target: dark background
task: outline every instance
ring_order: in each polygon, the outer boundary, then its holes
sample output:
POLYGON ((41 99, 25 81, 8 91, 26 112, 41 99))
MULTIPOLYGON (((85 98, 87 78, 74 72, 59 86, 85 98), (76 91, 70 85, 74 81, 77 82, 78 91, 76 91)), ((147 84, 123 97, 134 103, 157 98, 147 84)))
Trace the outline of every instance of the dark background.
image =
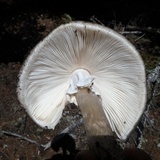
POLYGON ((94 16, 104 24, 104 25, 112 27, 112 23, 117 24, 121 22, 124 26, 132 22, 136 22, 137 27, 149 27, 160 28, 160 6, 158 2, 150 1, 137 1, 119 0, 105 1, 101 0, 95 1, 86 1, 82 0, 80 1, 42 0, 0 0, 0 62, 6 63, 11 62, 22 62, 26 56, 30 51, 43 37, 39 35, 40 29, 35 27, 36 24, 35 15, 39 15, 44 14, 51 18, 58 17, 66 13, 70 15, 73 20, 79 20, 90 21, 91 16, 94 16), (16 26, 18 23, 19 25, 22 20, 23 22, 23 26, 16 26))

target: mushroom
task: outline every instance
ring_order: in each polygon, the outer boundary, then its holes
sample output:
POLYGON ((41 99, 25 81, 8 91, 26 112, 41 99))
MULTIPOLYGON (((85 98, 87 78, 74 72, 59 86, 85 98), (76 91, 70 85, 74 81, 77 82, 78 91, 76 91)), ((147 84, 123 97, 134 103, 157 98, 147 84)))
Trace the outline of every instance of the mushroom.
POLYGON ((61 117, 66 103, 74 103, 80 107, 84 120, 85 128, 88 135, 113 135, 114 131, 120 140, 126 140, 133 129, 139 120, 145 108, 146 96, 145 68, 141 57, 135 48, 126 38, 109 28, 96 24, 78 21, 62 25, 54 30, 30 52, 31 53, 26 60, 20 72, 18 87, 18 97, 20 102, 32 119, 40 126, 50 129, 54 129, 61 117))

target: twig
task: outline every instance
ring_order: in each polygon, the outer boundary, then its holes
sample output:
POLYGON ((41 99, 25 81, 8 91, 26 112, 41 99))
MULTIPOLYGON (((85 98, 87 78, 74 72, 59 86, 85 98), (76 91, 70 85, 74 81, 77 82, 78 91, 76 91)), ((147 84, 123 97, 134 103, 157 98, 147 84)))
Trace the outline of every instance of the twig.
POLYGON ((135 42, 136 42, 145 36, 147 34, 144 34, 142 35, 135 40, 135 42))
MULTIPOLYGON (((16 133, 8 132, 9 131, 0 130, 0 133, 11 136, 17 137, 21 139, 29 142, 33 144, 35 144, 40 147, 43 147, 45 151, 46 150, 49 149, 51 145, 51 144, 53 137, 48 143, 44 144, 41 144, 35 141, 23 136, 16 133)), ((74 124, 73 124, 66 128, 61 132, 60 133, 60 134, 65 133, 70 133, 72 131, 77 127, 83 124, 83 120, 81 117, 81 119, 74 124)))
MULTIPOLYGON (((131 138, 135 146, 138 146, 138 143, 137 142, 133 136, 131 136, 131 138)), ((123 149, 124 149, 124 148, 123 147, 123 149)))
POLYGON ((43 146, 43 145, 35 141, 30 139, 18 134, 6 131, 2 130, 0 132, 6 135, 17 137, 21 139, 29 142, 37 145, 38 146, 44 147, 43 146))
POLYGON ((90 19, 92 21, 96 23, 98 23, 104 26, 104 24, 93 15, 90 19))
POLYGON ((154 130, 160 131, 160 129, 158 129, 152 124, 150 119, 147 114, 148 113, 144 113, 144 117, 145 116, 147 121, 151 126, 154 130))
MULTIPOLYGON (((74 124, 73 124, 66 128, 62 131, 58 134, 69 133, 70 133, 76 128, 82 125, 83 123, 83 118, 82 118, 79 120, 74 124)), ((52 139, 55 137, 51 138, 51 140, 47 143, 44 145, 43 144, 44 150, 45 150, 49 149, 51 146, 52 139)))
POLYGON ((130 31, 136 30, 140 30, 144 33, 149 34, 147 33, 159 35, 160 33, 159 29, 157 28, 153 28, 147 27, 149 28, 141 27, 140 27, 128 25, 126 27, 127 30, 132 30, 130 31))
POLYGON ((122 34, 142 34, 142 32, 140 31, 125 31, 121 32, 118 33, 122 34))
POLYGON ((71 132, 76 128, 82 125, 83 123, 83 118, 81 118, 81 119, 76 122, 76 123, 71 125, 63 130, 60 134, 65 133, 70 133, 71 132))
POLYGON ((139 139, 139 141, 137 145, 137 148, 141 148, 143 141, 143 133, 139 127, 137 125, 137 130, 138 130, 140 134, 139 139))

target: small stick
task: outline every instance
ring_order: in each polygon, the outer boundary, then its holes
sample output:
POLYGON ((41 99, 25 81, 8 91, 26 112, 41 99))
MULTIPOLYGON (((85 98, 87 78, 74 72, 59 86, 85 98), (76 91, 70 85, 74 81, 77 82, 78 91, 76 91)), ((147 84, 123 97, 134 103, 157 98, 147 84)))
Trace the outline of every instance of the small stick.
POLYGON ((81 118, 81 119, 76 122, 76 123, 69 126, 63 130, 60 134, 65 133, 70 133, 71 132, 76 128, 82 125, 83 123, 83 118, 81 118))
MULTIPOLYGON (((118 33, 122 34, 142 34, 142 32, 140 31, 125 31, 121 32, 118 33)), ((145 35, 144 33, 141 37, 145 35)), ((139 38, 138 37, 138 39, 139 39, 139 38)))
POLYGON ((2 130, 0 132, 6 135, 17 137, 21 139, 29 142, 37 145, 38 146, 42 146, 43 148, 43 145, 35 141, 30 139, 18 134, 6 131, 2 130))
MULTIPOLYGON (((69 126, 59 133, 60 134, 66 133, 70 133, 76 128, 82 125, 83 123, 83 118, 81 118, 81 119, 76 122, 76 123, 69 126)), ((47 143, 43 145, 44 149, 44 151, 45 151, 51 147, 51 145, 52 139, 55 137, 51 138, 51 140, 47 143)))
POLYGON ((134 41, 136 42, 145 36, 147 34, 144 34, 142 35, 138 38, 134 41))
POLYGON ((98 23, 104 26, 104 24, 93 15, 90 19, 92 21, 96 23, 98 23))
MULTIPOLYGON (((7 131, 1 130, 0 132, 3 134, 11 136, 17 137, 21 139, 29 142, 33 144, 37 144, 36 145, 44 148, 44 151, 50 148, 51 147, 51 143, 53 138, 47 143, 45 144, 41 144, 35 141, 23 136, 16 133, 9 132, 7 131)), ((60 135, 62 133, 69 133, 79 126, 81 126, 83 123, 83 118, 82 118, 79 120, 74 124, 73 124, 66 128, 61 132, 60 131, 60 135)))
POLYGON ((151 122, 150 118, 148 117, 147 113, 144 113, 144 115, 147 121, 151 126, 154 130, 159 131, 160 131, 160 129, 156 128, 151 122))
POLYGON ((143 141, 143 134, 140 128, 137 126, 137 128, 140 134, 138 146, 137 144, 137 148, 141 148, 143 141))
MULTIPOLYGON (((51 147, 51 143, 53 138, 47 143, 45 144, 41 144, 35 141, 23 136, 16 133, 9 132, 7 131, 1 130, 0 132, 3 134, 11 136, 17 137, 21 139, 29 142, 33 144, 37 144, 36 145, 44 148, 44 151, 50 148, 51 147)), ((66 128, 61 132, 60 131, 60 135, 62 133, 69 133, 79 126, 81 126, 83 123, 83 118, 82 118, 79 120, 74 124, 73 124, 66 128)))

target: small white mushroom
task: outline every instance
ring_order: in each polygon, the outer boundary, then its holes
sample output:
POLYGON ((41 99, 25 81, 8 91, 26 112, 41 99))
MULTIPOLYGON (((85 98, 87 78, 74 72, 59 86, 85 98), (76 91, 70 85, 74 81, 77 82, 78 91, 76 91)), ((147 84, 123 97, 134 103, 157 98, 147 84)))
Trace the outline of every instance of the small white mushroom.
POLYGON ((145 70, 143 62, 139 54, 131 43, 121 35, 109 28, 96 24, 81 22, 72 22, 61 26, 54 30, 42 41, 34 48, 22 67, 17 90, 19 100, 28 113, 35 122, 42 127, 46 127, 53 130, 62 116, 62 112, 67 102, 78 104, 79 106, 84 105, 85 111, 81 111, 85 118, 85 112, 87 112, 87 108, 90 104, 89 103, 95 103, 89 98, 87 98, 87 93, 93 99, 97 98, 96 102, 98 106, 102 107, 99 114, 98 108, 92 112, 92 108, 89 109, 87 115, 90 115, 88 120, 92 121, 98 114, 100 119, 105 117, 106 121, 107 126, 102 124, 97 124, 105 128, 109 125, 121 140, 125 140, 131 132, 139 120, 145 108, 146 96, 145 70), (82 104, 86 100, 88 104, 82 104), (102 112, 104 116, 100 116, 102 112), (84 99, 85 95, 87 100, 84 99))

